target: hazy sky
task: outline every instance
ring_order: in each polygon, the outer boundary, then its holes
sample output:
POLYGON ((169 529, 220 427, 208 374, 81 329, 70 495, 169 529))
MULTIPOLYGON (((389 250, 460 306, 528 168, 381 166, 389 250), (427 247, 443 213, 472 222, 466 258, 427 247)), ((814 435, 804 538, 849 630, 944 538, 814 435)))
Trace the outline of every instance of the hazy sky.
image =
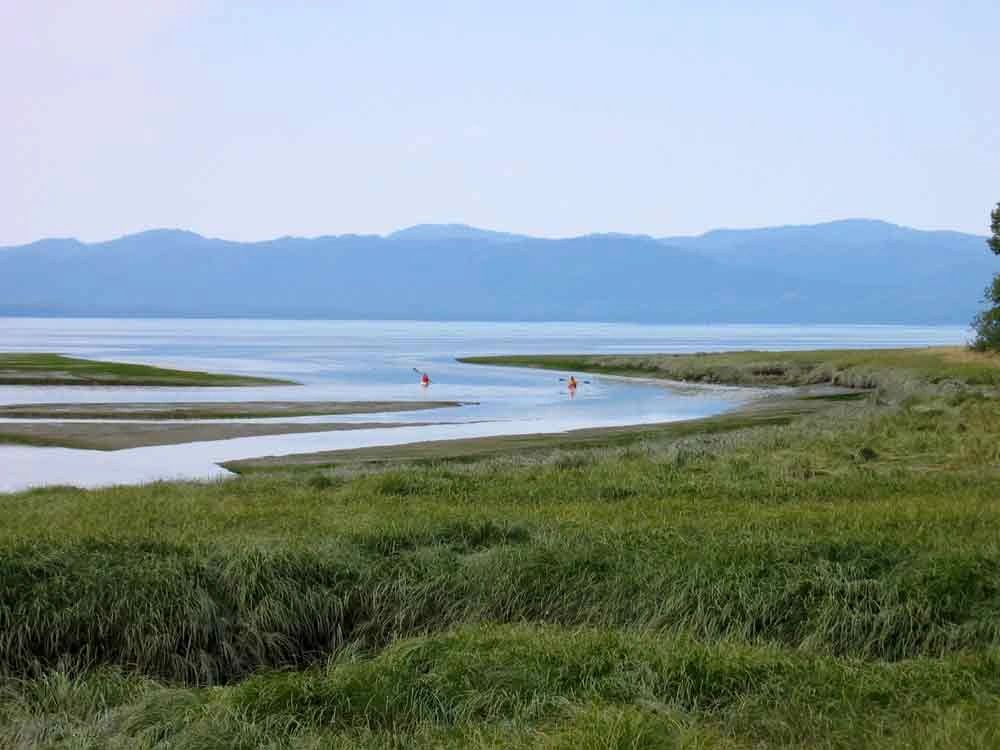
POLYGON ((685 235, 717 227, 805 223, 847 217, 873 217, 914 226, 986 233, 990 206, 1000 200, 1000 2, 957 2, 471 2, 216 2, 212 0, 0 0, 0 245, 53 236, 104 239, 151 227, 180 227, 231 239, 387 231, 418 222, 456 222, 556 237, 599 230, 685 235))

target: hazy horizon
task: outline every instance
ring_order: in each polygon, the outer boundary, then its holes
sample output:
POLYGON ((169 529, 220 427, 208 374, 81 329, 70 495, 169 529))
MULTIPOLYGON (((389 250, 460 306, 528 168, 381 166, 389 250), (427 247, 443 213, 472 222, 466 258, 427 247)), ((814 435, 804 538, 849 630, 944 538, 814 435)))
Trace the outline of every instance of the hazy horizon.
POLYGON ((1000 103, 991 94, 1000 59, 994 39, 1000 7, 982 0, 957 7, 926 2, 896 9, 857 2, 738 9, 653 3, 510 3, 494 7, 438 2, 417 6, 397 1, 327 6, 180 0, 143 4, 120 0, 44 0, 0 6, 0 80, 11 115, 0 123, 0 201, 5 207, 0 246, 70 235, 88 243, 164 226, 240 241, 293 235, 382 234, 417 224, 457 222, 546 238, 620 231, 653 236, 696 235, 712 229, 814 224, 846 217, 871 217, 919 229, 986 233, 989 209, 1000 199, 1000 103))

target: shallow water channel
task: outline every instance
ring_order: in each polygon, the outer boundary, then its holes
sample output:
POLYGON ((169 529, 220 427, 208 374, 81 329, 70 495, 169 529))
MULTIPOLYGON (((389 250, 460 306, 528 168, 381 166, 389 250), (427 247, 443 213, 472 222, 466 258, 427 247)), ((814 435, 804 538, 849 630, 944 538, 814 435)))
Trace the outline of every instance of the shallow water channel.
POLYGON ((398 321, 140 320, 0 318, 0 351, 38 351, 186 369, 288 378, 302 385, 241 388, 0 387, 0 404, 51 403, 270 401, 460 401, 464 406, 408 412, 243 420, 239 422, 379 423, 408 424, 351 430, 250 437, 113 451, 0 446, 0 492, 58 483, 87 487, 178 478, 205 479, 230 475, 217 463, 239 459, 462 438, 555 432, 594 427, 667 422, 717 415, 761 396, 756 389, 693 387, 589 376, 572 399, 560 377, 570 373, 460 364, 455 357, 482 354, 672 352, 959 344, 968 336, 961 327, 843 326, 662 326, 562 323, 443 323, 398 321), (431 387, 420 387, 415 369, 430 372, 431 387))

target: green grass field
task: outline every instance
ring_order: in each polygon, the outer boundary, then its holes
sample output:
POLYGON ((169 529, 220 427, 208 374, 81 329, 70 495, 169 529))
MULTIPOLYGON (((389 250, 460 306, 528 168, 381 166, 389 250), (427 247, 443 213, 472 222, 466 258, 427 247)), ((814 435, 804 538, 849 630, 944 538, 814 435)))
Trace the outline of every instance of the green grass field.
POLYGON ((451 461, 444 451, 413 460, 287 466, 218 484, 171 483, 90 491, 54 487, 0 498, 0 747, 612 748, 909 747, 988 748, 1000 746, 1000 416, 996 359, 939 351, 694 357, 651 368, 662 358, 561 359, 543 364, 578 372, 635 372, 675 378, 682 367, 773 369, 751 377, 811 381, 822 367, 831 380, 874 388, 860 399, 836 401, 787 421, 700 432, 645 431, 627 440, 531 447, 502 445, 451 461), (805 374, 773 374, 786 362, 801 362, 805 374))
POLYGON ((291 382, 273 379, 167 369, 143 365, 88 360, 47 353, 0 353, 0 385, 57 385, 162 386, 182 387, 189 386, 241 386, 287 384, 291 382))

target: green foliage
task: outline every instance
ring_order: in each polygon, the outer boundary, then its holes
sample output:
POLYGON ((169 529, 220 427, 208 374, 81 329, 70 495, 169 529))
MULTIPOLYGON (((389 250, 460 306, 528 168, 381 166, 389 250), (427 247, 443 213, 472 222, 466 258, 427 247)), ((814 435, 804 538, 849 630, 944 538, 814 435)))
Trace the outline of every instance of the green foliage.
POLYGON ((478 456, 474 461, 262 473, 224 483, 167 483, 87 491, 53 487, 0 498, 0 747, 145 748, 322 748, 996 747, 1000 741, 1000 417, 992 356, 895 353, 747 355, 687 361, 648 358, 649 366, 755 369, 834 373, 874 382, 892 398, 836 401, 792 423, 702 434, 644 431, 642 441, 478 456), (885 358, 907 366, 887 375, 885 358))
POLYGON ((1000 351, 1000 274, 995 275, 991 284, 985 291, 984 300, 989 306, 977 315, 973 322, 973 327, 976 332, 976 337, 973 343, 973 348, 979 351, 1000 351))
POLYGON ((989 246, 993 253, 1000 255, 1000 204, 999 202, 991 214, 991 236, 987 241, 989 246))
MULTIPOLYGON (((971 323, 977 334, 973 343, 973 348, 980 351, 1000 351, 1000 274, 996 274, 985 291, 983 301, 987 304, 987 308, 978 314, 971 323)), ((1000 202, 991 214, 991 236, 986 242, 993 253, 1000 255, 1000 202)))
POLYGON ((522 624, 471 626, 403 640, 374 655, 345 652, 314 668, 295 672, 263 672, 239 684, 210 691, 162 685, 114 670, 96 670, 82 675, 56 671, 10 688, 7 701, 0 699, 0 738, 13 746, 178 748, 330 747, 339 748, 606 748, 884 746, 991 747, 1000 738, 997 721, 1000 663, 994 653, 974 662, 961 658, 921 659, 890 666, 724 642, 703 644, 687 639, 611 630, 522 624))

